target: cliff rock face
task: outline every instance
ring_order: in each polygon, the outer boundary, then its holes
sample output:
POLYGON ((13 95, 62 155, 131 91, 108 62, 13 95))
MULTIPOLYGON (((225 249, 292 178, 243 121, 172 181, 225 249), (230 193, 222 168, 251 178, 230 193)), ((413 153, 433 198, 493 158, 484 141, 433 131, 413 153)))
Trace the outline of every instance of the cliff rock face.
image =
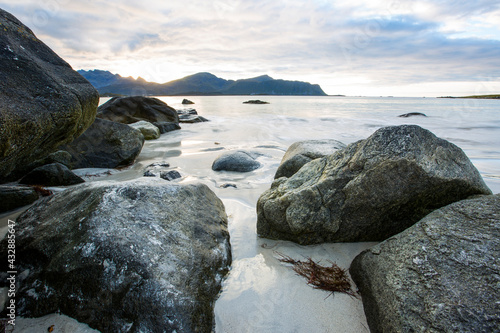
MULTIPOLYGON (((202 184, 178 185, 156 178, 142 178, 137 180, 118 183, 105 181, 83 184, 41 200, 16 220, 23 227, 16 229, 16 264, 19 272, 16 299, 18 315, 29 317, 38 317, 59 311, 104 332, 211 332, 214 323, 213 306, 220 290, 222 280, 231 262, 227 217, 222 203, 208 187, 202 184)), ((0 254, 6 258, 8 242, 6 238, 0 244, 0 254)), ((0 264, 2 281, 6 282, 7 260, 0 264)))
POLYGON ((497 332, 500 325, 499 301, 500 297, 500 268, 499 264, 500 252, 500 195, 491 195, 458 202, 434 211, 409 229, 379 244, 357 256, 351 265, 350 272, 360 290, 368 323, 372 332, 497 332))
POLYGON ((52 152, 60 145, 71 141, 85 131, 94 121, 99 98, 98 93, 94 87, 34 35, 32 31, 10 14, 0 9, 0 168, 0 182, 17 178, 25 172, 27 166, 36 160, 41 159, 52 152))
POLYGON ((257 233, 264 237, 283 239, 305 244, 332 242, 380 241, 404 230, 435 209, 475 194, 491 194, 477 170, 460 148, 445 140, 438 138, 429 131, 414 125, 403 125, 380 129, 367 139, 356 142, 331 155, 309 162, 290 178, 283 177, 274 181, 270 189, 262 194, 257 204, 257 233))

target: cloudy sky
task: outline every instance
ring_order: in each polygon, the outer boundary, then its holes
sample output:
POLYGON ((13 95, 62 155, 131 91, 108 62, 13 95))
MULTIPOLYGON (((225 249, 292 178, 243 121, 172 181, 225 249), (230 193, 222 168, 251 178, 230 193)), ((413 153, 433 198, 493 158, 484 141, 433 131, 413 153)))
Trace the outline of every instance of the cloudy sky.
POLYGON ((33 30, 35 34, 76 69, 103 69, 125 76, 140 76, 149 81, 165 82, 198 72, 209 72, 226 79, 246 78, 266 74, 276 78, 306 81, 320 84, 328 94, 362 95, 431 96, 500 93, 500 0, 466 0, 391 0, 385 1, 369 0, 216 0, 212 1, 144 0, 12 0, 8 2, 0 0, 0 7, 10 12, 33 30))

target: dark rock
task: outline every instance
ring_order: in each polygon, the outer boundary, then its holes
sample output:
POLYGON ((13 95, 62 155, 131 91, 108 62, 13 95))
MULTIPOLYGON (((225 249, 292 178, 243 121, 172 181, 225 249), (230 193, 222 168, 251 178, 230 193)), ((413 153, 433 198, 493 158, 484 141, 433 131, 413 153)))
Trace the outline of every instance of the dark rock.
POLYGON ((62 144, 72 141, 87 129, 94 120, 99 99, 99 95, 93 86, 33 34, 31 30, 6 11, 0 9, 0 92, 0 182, 17 179, 28 171, 27 167, 35 161, 42 159, 62 144))
POLYGON ((257 169, 261 166, 261 163, 256 160, 256 155, 248 152, 242 151, 234 151, 236 152, 231 152, 221 155, 214 161, 212 166, 212 170, 217 171, 225 171, 248 172, 257 169))
POLYGON ((160 178, 170 181, 177 179, 182 178, 181 174, 177 171, 173 170, 169 171, 163 172, 160 172, 160 178))
POLYGON ((155 122, 152 124, 159 128, 161 134, 162 134, 176 130, 180 130, 181 128, 179 124, 178 123, 170 122, 155 122))
POLYGON ((256 232, 263 237, 291 240, 303 244, 334 242, 380 241, 404 230, 435 209, 476 194, 491 194, 477 170, 460 148, 415 125, 403 125, 380 129, 367 139, 356 142, 331 155, 309 162, 290 178, 280 178, 274 181, 270 189, 261 195, 257 204, 258 219, 256 232))
POLYGON ((206 118, 198 115, 180 115, 179 118, 179 122, 182 123, 195 123, 206 122, 210 121, 206 118))
POLYGON ((144 143, 144 137, 140 131, 127 125, 98 118, 96 120, 88 130, 69 145, 62 146, 61 149, 68 151, 72 156, 72 162, 73 168, 115 168, 129 165, 133 163, 141 151, 144 143))
POLYGON ((427 117, 424 113, 416 112, 410 112, 412 113, 408 113, 397 116, 399 117, 403 117, 420 116, 427 117))
POLYGON ((156 162, 158 163, 153 163, 147 166, 144 170, 144 176, 147 177, 160 177, 161 172, 166 172, 167 170, 170 166, 170 164, 165 162, 156 162))
POLYGON ((182 104, 195 104, 195 103, 187 99, 183 99, 182 104))
POLYGON ((367 319, 371 332, 497 332, 500 325, 499 301, 500 297, 500 268, 499 264, 500 252, 500 195, 496 194, 458 202, 435 211, 407 230, 364 252, 357 256, 351 265, 350 272, 360 290, 367 319))
POLYGON ((172 108, 162 101, 156 98, 137 96, 131 97, 121 97, 113 98, 98 108, 97 117, 126 124, 134 123, 143 120, 153 123, 160 122, 169 122, 178 123, 179 119, 176 110, 172 108))
POLYGON ((182 110, 177 110, 177 111, 179 118, 179 122, 182 123, 191 123, 208 122, 209 120, 204 117, 198 115, 197 111, 194 109, 184 109, 182 110))
POLYGON ((251 100, 243 102, 243 104, 269 104, 271 103, 259 100, 251 100))
POLYGON ((305 164, 315 159, 330 155, 338 150, 346 147, 344 144, 336 140, 309 140, 293 143, 288 149, 282 159, 281 163, 276 172, 275 179, 282 177, 290 177, 294 174, 305 164))
POLYGON ((140 121, 135 123, 129 124, 130 127, 140 130, 146 140, 152 140, 157 139, 159 138, 161 133, 160 132, 159 128, 149 122, 144 121, 140 121))
MULTIPOLYGON (((16 265, 20 273, 17 277, 16 308, 18 316, 39 317, 58 311, 103 332, 210 332, 214 324, 213 307, 231 260, 227 219, 223 204, 206 185, 179 185, 147 178, 137 180, 117 183, 104 181, 83 184, 41 200, 16 220, 23 228, 16 229, 16 265)), ((7 260, 2 260, 0 277, 3 284, 6 280, 7 260)), ((6 259, 8 242, 5 238, 0 244, 0 254, 6 259)))
POLYGON ((67 151, 61 150, 59 150, 55 152, 50 154, 44 158, 40 160, 38 160, 31 164, 31 165, 26 169, 31 171, 32 170, 38 167, 49 164, 55 163, 59 163, 71 168, 71 158, 72 160, 71 153, 70 155, 67 151))
POLYGON ((30 172, 20 180, 21 184, 33 185, 50 186, 66 186, 78 184, 85 182, 83 179, 75 174, 69 169, 65 165, 58 163, 53 163, 42 166, 35 169, 30 172))
POLYGON ((220 188, 227 188, 231 187, 233 188, 237 188, 237 185, 235 184, 230 183, 227 183, 220 185, 220 188))
POLYGON ((22 186, 9 186, 5 185, 0 187, 0 213, 6 212, 21 207, 28 205, 36 201, 39 197, 38 193, 32 187, 22 186))

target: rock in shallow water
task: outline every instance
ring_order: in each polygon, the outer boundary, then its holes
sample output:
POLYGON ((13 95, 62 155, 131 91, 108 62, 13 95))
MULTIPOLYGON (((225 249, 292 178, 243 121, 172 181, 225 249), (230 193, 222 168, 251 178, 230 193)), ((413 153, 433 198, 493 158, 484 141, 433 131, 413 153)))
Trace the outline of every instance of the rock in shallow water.
POLYGON ((362 253, 356 257, 351 266, 350 273, 360 289, 367 319, 371 332, 495 332, 500 326, 500 314, 498 301, 500 297, 500 267, 498 261, 500 257, 500 195, 497 194, 458 202, 434 211, 409 229, 362 253))
POLYGON ((0 92, 0 181, 13 180, 23 175, 31 163, 48 155, 60 145, 71 141, 85 131, 94 120, 100 95, 94 87, 34 35, 32 31, 10 14, 0 8, 0 92))
POLYGON ((176 110, 172 108, 162 101, 156 98, 140 96, 133 96, 129 97, 115 97, 98 107, 97 117, 126 124, 134 123, 143 120, 153 123, 158 122, 171 122, 178 123, 179 119, 176 110))
POLYGON ((212 165, 212 170, 217 171, 226 171, 245 172, 249 172, 257 169, 262 165, 255 158, 259 155, 243 151, 237 151, 235 152, 230 152, 223 154, 216 158, 212 165))
POLYGON ((329 156, 309 162, 290 178, 280 178, 274 181, 270 189, 262 194, 257 205, 258 216, 257 231, 260 236, 294 241, 303 244, 332 242, 381 241, 407 228, 435 209, 475 194, 491 194, 477 170, 460 148, 445 140, 438 138, 429 131, 414 125, 403 125, 380 129, 367 139, 356 142, 329 156))
MULTIPOLYGON (((83 184, 40 201, 18 218, 16 233, 17 268, 20 273, 19 286, 16 296, 18 316, 40 316, 59 311, 103 332, 173 332, 210 332, 213 325, 213 305, 231 260, 227 219, 223 204, 206 185, 179 185, 156 179, 142 178, 138 180, 120 183, 102 182, 83 184)), ((7 256, 7 243, 6 239, 0 243, 0 254, 7 256)), ((3 273, 7 271, 6 261, 0 264, 3 273)))

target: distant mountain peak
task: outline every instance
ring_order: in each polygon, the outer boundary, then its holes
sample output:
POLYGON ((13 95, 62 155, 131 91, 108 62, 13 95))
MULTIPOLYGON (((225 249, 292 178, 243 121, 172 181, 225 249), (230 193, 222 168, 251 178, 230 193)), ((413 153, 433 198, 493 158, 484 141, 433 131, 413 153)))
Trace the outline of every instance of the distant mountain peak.
POLYGON ((111 72, 96 69, 88 71, 80 70, 78 72, 97 88, 101 94, 108 93, 127 95, 132 95, 140 92, 145 95, 154 95, 158 96, 167 95, 294 95, 327 96, 319 85, 306 82, 274 79, 268 75, 262 75, 247 79, 235 80, 227 80, 220 78, 213 74, 208 72, 201 72, 187 76, 183 78, 161 84, 147 81, 141 77, 134 79, 131 77, 125 78, 111 72))

